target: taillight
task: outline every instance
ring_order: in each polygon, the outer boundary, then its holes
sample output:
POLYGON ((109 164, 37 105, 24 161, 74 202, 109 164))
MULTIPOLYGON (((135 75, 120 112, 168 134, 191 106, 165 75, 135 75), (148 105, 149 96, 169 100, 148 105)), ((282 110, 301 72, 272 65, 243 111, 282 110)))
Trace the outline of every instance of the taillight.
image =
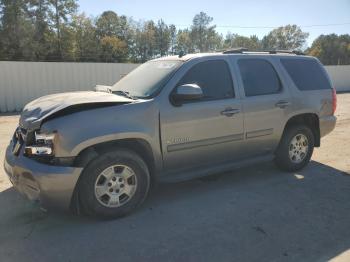
POLYGON ((333 88, 332 97, 332 109, 333 113, 332 114, 334 115, 336 111, 337 105, 337 99, 336 90, 337 89, 333 88))

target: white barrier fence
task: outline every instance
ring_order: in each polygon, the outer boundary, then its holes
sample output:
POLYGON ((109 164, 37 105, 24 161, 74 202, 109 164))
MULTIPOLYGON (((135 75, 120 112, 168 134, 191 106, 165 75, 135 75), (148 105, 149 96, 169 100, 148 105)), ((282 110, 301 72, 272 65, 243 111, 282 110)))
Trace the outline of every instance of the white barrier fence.
POLYGON ((77 91, 92 90, 97 84, 106 85, 111 85, 115 83, 124 75, 136 68, 138 64, 122 64, 100 63, 71 63, 25 62, 0 62, 0 112, 10 112, 19 111, 30 101, 42 96, 50 94, 71 91, 77 91))
POLYGON ((332 80, 334 86, 338 92, 343 92, 350 91, 350 65, 345 65, 343 66, 325 66, 326 69, 332 80))
MULTIPOLYGON (((118 64, 96 63, 64 63, 30 62, 0 62, 0 112, 9 112, 20 111, 26 103, 41 96, 49 94, 71 91, 75 91, 92 90, 97 84, 106 85, 111 85, 118 81, 121 77, 136 68, 138 64, 118 64)), ((337 91, 350 91, 350 65, 348 66, 325 66, 330 76, 337 91)))

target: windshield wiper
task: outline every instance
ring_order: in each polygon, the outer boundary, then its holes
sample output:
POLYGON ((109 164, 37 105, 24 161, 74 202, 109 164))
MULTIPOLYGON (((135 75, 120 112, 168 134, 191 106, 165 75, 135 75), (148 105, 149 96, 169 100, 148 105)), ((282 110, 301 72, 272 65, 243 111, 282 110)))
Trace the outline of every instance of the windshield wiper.
POLYGON ((136 100, 136 98, 131 95, 130 94, 129 92, 121 90, 116 90, 118 91, 113 91, 113 94, 115 94, 123 96, 133 100, 136 100))

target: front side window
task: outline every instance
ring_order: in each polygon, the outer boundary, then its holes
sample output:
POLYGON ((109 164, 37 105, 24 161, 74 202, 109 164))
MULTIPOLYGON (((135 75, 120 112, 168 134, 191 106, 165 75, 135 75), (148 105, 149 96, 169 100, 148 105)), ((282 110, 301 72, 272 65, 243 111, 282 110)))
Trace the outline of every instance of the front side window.
POLYGON ((322 69, 320 64, 317 61, 309 59, 281 59, 282 64, 295 84, 299 90, 304 91, 310 90, 331 89, 330 83, 325 73, 322 69))
POLYGON ((231 74, 228 66, 226 62, 222 60, 215 60, 211 61, 202 62, 193 66, 180 81, 179 85, 190 84, 196 84, 201 87, 204 96, 202 100, 214 100, 230 98, 234 97, 233 84, 231 74))
POLYGON ((265 60, 261 59, 240 59, 238 63, 244 87, 246 97, 263 95, 272 94, 278 93, 281 89, 281 83, 279 78, 276 72, 271 63, 265 60))

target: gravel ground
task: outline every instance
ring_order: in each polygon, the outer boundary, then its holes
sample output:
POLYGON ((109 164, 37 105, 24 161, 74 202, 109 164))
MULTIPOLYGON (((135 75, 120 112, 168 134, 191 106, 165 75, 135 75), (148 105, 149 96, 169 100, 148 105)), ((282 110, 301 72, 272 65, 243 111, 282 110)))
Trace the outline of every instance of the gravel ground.
MULTIPOLYGON (((334 132, 322 140, 322 148, 316 149, 311 164, 301 172, 293 174, 279 171, 270 163, 210 177, 176 184, 163 185, 153 192, 142 208, 130 216, 119 220, 103 222, 65 214, 44 213, 13 190, 0 166, 0 261, 94 261, 98 260, 129 261, 306 261, 350 261, 350 141, 349 137, 350 121, 350 94, 340 94, 338 98, 338 123, 334 132)), ((18 115, 0 115, 0 159, 4 158, 4 152, 18 121, 18 115)))

